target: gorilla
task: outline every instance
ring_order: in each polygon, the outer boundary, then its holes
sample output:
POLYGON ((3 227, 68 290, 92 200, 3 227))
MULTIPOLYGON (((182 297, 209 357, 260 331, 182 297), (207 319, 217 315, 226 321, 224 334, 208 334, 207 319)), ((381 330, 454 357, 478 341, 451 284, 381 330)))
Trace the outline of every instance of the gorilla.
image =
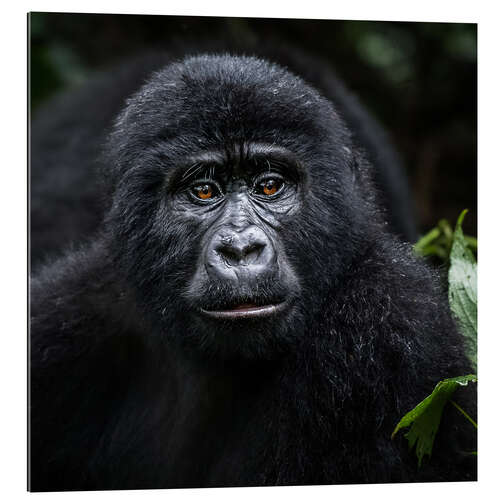
MULTIPOLYGON (((39 265, 31 278, 30 383, 30 485, 31 491, 202 487, 471 480, 476 478, 475 445, 456 410, 447 409, 432 457, 420 467, 403 437, 389 438, 398 420, 430 392, 439 380, 472 372, 437 276, 392 229, 381 203, 372 162, 338 104, 285 68, 258 57, 222 55, 195 55, 162 67, 134 89, 124 86, 123 94, 130 94, 108 133, 99 161, 102 222, 62 254, 39 265)), ((79 132, 77 128, 60 137, 34 130, 32 155, 38 142, 64 141, 78 165, 79 152, 92 157, 100 147, 85 130, 104 131, 107 108, 89 104, 95 126, 79 132)), ((112 96, 114 87, 97 84, 96 104, 112 96)), ((32 220, 36 225, 43 204, 35 197, 32 220)), ((474 398, 466 394, 460 402, 470 409, 474 398)), ((73 164, 63 163, 62 170, 71 171, 73 164)), ((61 105, 87 102, 73 99, 61 105)))

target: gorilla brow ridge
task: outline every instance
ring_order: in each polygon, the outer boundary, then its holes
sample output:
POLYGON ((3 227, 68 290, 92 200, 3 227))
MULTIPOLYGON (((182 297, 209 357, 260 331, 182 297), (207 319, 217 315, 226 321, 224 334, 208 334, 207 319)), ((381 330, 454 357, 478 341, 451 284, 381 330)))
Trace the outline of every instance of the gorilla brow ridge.
MULTIPOLYGON (((234 159, 230 153, 224 154, 216 150, 212 150, 203 152, 190 158, 189 166, 184 172, 177 174, 173 174, 173 178, 178 178, 182 183, 187 182, 201 171, 205 167, 210 167, 210 179, 214 176, 215 167, 222 167, 233 160, 238 162, 247 164, 252 160, 257 167, 262 162, 266 162, 269 172, 273 166, 288 169, 293 168, 292 173, 301 173, 303 168, 294 154, 286 148, 274 144, 256 143, 251 143, 244 146, 239 155, 237 151, 234 152, 234 159)), ((183 165, 175 169, 183 171, 187 167, 183 165)))

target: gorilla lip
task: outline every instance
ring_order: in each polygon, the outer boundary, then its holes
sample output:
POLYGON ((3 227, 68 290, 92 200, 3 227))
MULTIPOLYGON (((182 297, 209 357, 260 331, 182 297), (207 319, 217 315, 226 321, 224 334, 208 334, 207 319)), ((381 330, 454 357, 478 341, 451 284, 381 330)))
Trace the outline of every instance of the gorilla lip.
POLYGON ((212 318, 219 319, 246 319, 267 317, 283 310, 286 306, 286 302, 282 302, 277 304, 270 304, 259 306, 252 304, 242 304, 234 307, 234 308, 226 310, 211 310, 201 309, 202 313, 212 318))

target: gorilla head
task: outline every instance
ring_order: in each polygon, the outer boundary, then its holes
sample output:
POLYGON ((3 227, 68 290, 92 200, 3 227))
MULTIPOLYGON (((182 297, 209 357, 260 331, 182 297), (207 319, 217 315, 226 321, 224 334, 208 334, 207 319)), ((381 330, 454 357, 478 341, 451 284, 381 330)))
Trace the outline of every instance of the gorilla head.
POLYGON ((176 340, 226 358, 268 358, 297 345, 303 332, 312 330, 327 300, 361 248, 369 217, 374 218, 373 206, 365 194, 365 163, 352 143, 349 132, 333 106, 299 78, 280 67, 252 57, 199 56, 171 65, 159 72, 131 99, 117 120, 107 148, 112 203, 106 225, 116 262, 134 289, 143 310, 158 335, 175 336, 176 340))

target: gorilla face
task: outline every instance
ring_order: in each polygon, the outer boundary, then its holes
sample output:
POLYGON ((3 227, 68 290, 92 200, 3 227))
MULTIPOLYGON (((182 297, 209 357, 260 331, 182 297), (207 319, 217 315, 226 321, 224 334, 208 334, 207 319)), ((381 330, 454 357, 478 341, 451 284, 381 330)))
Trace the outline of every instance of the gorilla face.
POLYGON ((355 186, 355 164, 350 136, 332 106, 301 80, 278 67, 258 59, 223 56, 216 57, 202 56, 171 65, 157 74, 129 102, 117 121, 107 149, 113 187, 112 205, 106 224, 116 262, 132 285, 145 312, 161 335, 183 332, 178 341, 224 357, 271 357, 292 347, 322 308, 322 301, 336 283, 354 252, 355 228, 361 228, 362 204, 355 186))
POLYGON ((183 292, 183 296, 193 313, 190 318, 198 332, 209 331, 211 338, 215 332, 220 347, 221 341, 226 351, 242 345, 241 335, 251 338, 256 335, 265 338, 258 341, 259 350, 277 340, 275 332, 287 333, 286 323, 297 316, 297 300, 302 294, 297 272, 292 268, 280 231, 301 209, 304 189, 304 181, 300 166, 291 153, 274 146, 254 144, 245 144, 243 149, 227 155, 207 154, 193 163, 193 167, 182 175, 178 181, 173 181, 170 211, 179 213, 185 227, 190 221, 198 226, 198 254, 195 268, 183 292))
POLYGON ((300 169, 292 155, 278 148, 248 144, 243 153, 232 155, 228 158, 219 158, 215 155, 207 155, 195 162, 192 173, 188 170, 176 184, 171 209, 190 214, 198 219, 201 230, 200 252, 195 273, 186 292, 186 297, 205 318, 246 323, 250 320, 262 321, 285 312, 292 305, 294 293, 299 294, 300 289, 295 271, 291 268, 278 233, 284 219, 292 217, 300 209, 303 184, 300 169))

